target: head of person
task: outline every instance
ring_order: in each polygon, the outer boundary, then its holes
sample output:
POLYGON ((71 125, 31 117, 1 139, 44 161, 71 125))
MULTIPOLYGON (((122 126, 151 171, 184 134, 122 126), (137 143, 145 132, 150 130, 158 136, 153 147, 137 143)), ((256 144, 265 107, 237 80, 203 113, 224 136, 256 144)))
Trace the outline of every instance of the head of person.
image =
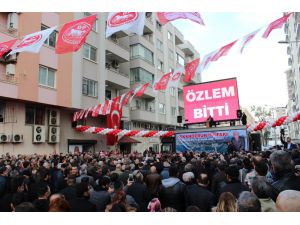
POLYGON ((12 211, 15 211, 16 207, 23 202, 27 201, 26 200, 26 195, 23 193, 19 192, 12 195, 11 205, 12 211))
POLYGON ((206 188, 209 186, 209 178, 207 173, 200 173, 198 177, 198 185, 206 188))
POLYGON ((112 203, 111 203, 112 205, 121 204, 126 204, 126 194, 123 190, 119 190, 121 191, 116 192, 112 199, 112 203))
POLYGON ((76 196, 79 198, 89 198, 89 190, 88 183, 82 182, 84 183, 77 183, 76 186, 76 196))
POLYGON ((266 180, 260 177, 254 177, 251 182, 251 185, 252 191, 259 199, 263 199, 270 198, 270 197, 272 190, 271 186, 265 181, 266 180))
POLYGON ((70 186, 74 186, 76 183, 76 176, 72 175, 69 175, 67 179, 67 185, 70 186))
POLYGON ((182 181, 183 179, 184 183, 188 184, 192 184, 195 178, 194 173, 192 172, 185 172, 182 176, 182 181))
POLYGON ((25 189, 24 178, 20 176, 16 177, 11 180, 11 191, 14 193, 20 192, 24 192, 25 189))
POLYGON ((157 173, 157 170, 155 166, 151 166, 150 169, 150 173, 154 174, 157 173))
POLYGON ((70 175, 75 176, 79 175, 78 174, 78 168, 76 166, 72 166, 71 168, 70 175))
POLYGON ((238 211, 241 212, 261 212, 261 204, 258 198, 255 194, 248 191, 243 191, 240 195, 237 202, 238 211))
POLYGON ((231 165, 227 168, 226 169, 225 173, 226 175, 227 181, 231 182, 235 182, 239 181, 239 167, 238 169, 237 165, 231 165))
POLYGON ((261 161, 259 161, 255 163, 255 169, 257 176, 266 176, 268 172, 268 167, 267 163, 263 160, 261 161))
POLYGON ((287 143, 291 143, 291 138, 289 137, 287 137, 287 143))
POLYGON ((148 205, 147 209, 151 212, 160 212, 162 211, 161 206, 161 204, 158 198, 155 198, 151 200, 148 205))
POLYGON ((186 212, 200 212, 200 210, 197 206, 193 205, 192 206, 188 206, 186 209, 186 212))
POLYGON ((51 194, 50 187, 45 183, 40 183, 37 190, 37 194, 38 198, 44 199, 48 199, 51 194))
POLYGON ((178 176, 178 168, 175 166, 171 166, 169 169, 169 177, 173 177, 173 178, 178 176))
POLYGON ((102 187, 102 188, 107 190, 109 186, 110 182, 110 179, 107 177, 102 177, 99 181, 98 185, 102 187))
POLYGON ((232 193, 228 192, 224 192, 220 195, 219 200, 216 209, 217 212, 237 212, 237 202, 235 197, 232 193))
POLYGON ((295 168, 295 174, 296 176, 300 177, 300 165, 296 165, 295 168))
POLYGON ((280 173, 285 171, 289 171, 293 168, 292 163, 291 157, 289 153, 285 151, 281 150, 277 150, 279 151, 274 151, 270 156, 270 158, 272 166, 273 171, 275 174, 280 173))
POLYGON ((50 203, 56 199, 58 198, 62 198, 65 199, 65 196, 63 194, 57 193, 56 194, 52 194, 49 199, 49 201, 50 203))
POLYGON ((299 212, 300 210, 300 203, 299 205, 300 199, 300 191, 290 190, 285 190, 287 191, 282 191, 278 196, 276 200, 276 205, 277 211, 282 212, 299 212))
POLYGON ((22 203, 16 206, 15 208, 15 212, 35 212, 37 211, 34 205, 30 202, 22 202, 22 203))
POLYGON ((80 175, 87 175, 87 165, 86 164, 82 164, 80 168, 80 175))
POLYGON ((140 170, 135 170, 133 173, 134 181, 137 182, 142 183, 143 181, 143 175, 140 170))
POLYGON ((71 209, 69 204, 68 201, 66 201, 63 195, 55 194, 57 195, 53 195, 50 197, 49 212, 70 212, 70 208, 71 209), (51 197, 54 196, 53 198, 51 197))
POLYGON ((118 181, 113 182, 113 186, 114 192, 118 192, 123 191, 124 187, 124 185, 122 181, 116 180, 118 181))

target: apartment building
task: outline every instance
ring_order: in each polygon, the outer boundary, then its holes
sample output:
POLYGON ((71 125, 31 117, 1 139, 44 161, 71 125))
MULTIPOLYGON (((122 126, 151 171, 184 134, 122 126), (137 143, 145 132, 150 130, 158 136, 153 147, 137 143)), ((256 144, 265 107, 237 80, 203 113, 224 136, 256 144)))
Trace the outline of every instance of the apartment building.
MULTIPOLYGON (((106 127, 106 118, 102 116, 72 123, 72 114, 77 110, 90 107, 103 102, 107 99, 111 99, 145 82, 150 82, 150 86, 141 98, 134 98, 131 105, 124 107, 121 127, 128 129, 165 129, 179 125, 177 121, 177 115, 183 115, 183 100, 182 89, 183 83, 180 84, 178 89, 171 88, 163 92, 154 93, 152 89, 153 82, 165 73, 175 69, 178 65, 183 65, 200 55, 175 27, 170 24, 162 26, 158 23, 154 13, 147 13, 143 36, 134 35, 126 31, 119 31, 106 40, 105 35, 107 13, 97 13, 97 20, 83 47, 78 52, 59 55, 55 54, 55 42, 58 32, 54 32, 45 43, 39 54, 25 53, 20 53, 0 62, 0 154, 8 152, 16 154, 23 153, 40 153, 67 152, 77 146, 84 151, 89 150, 97 151, 117 148, 121 146, 110 147, 106 145, 106 136, 78 133, 73 128, 79 124, 106 127)), ((87 16, 91 13, 46 13, 0 13, 0 38, 1 42, 17 38, 33 32, 87 16)), ((131 150, 143 151, 150 146, 159 151, 161 142, 160 138, 144 139, 138 140, 142 143, 130 145, 131 150)), ((199 82, 197 76, 193 82, 199 82)))
MULTIPOLYGON (((286 73, 287 82, 288 90, 288 97, 289 97, 288 101, 287 110, 288 114, 292 114, 300 111, 300 12, 295 12, 289 17, 288 21, 285 25, 284 30, 286 35, 287 49, 288 61, 289 69, 286 73)), ((289 134, 293 140, 300 140, 300 131, 299 122, 289 123, 289 134)))

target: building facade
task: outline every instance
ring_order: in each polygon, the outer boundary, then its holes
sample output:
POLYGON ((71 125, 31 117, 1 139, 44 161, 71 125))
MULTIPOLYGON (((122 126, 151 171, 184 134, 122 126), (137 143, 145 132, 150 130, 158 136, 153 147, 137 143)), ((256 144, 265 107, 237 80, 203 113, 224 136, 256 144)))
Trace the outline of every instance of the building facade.
MULTIPOLYGON (((72 123, 72 116, 75 111, 93 106, 115 97, 146 82, 151 83, 142 98, 134 98, 130 105, 124 106, 121 127, 125 129, 146 129, 161 130, 180 125, 177 120, 177 116, 183 116, 183 83, 181 82, 178 89, 170 88, 163 92, 154 93, 152 89, 153 82, 164 74, 188 63, 199 55, 194 48, 175 27, 169 24, 163 26, 158 23, 154 13, 146 13, 146 19, 143 36, 134 35, 126 31, 119 31, 106 40, 105 35, 107 13, 97 13, 97 20, 85 43, 79 51, 72 53, 59 55, 55 53, 55 43, 58 32, 54 32, 44 44, 39 54, 25 53, 20 53, 0 62, 0 154, 8 152, 16 154, 23 153, 42 153, 67 152, 77 146, 81 149, 94 151, 114 149, 121 146, 107 147, 105 136, 77 133, 73 128, 79 124, 106 127, 106 118, 102 116, 72 123)), ((28 34, 90 15, 90 13, 44 13, 0 13, 0 38, 1 42, 21 37, 28 34)), ((131 150, 143 151, 147 148, 152 147, 156 150, 161 149, 161 141, 157 138, 148 139, 140 138, 141 143, 130 146, 131 150)), ((196 83, 200 81, 197 75, 191 83, 196 83)))
MULTIPOLYGON (((295 11, 289 18, 285 26, 286 41, 288 42, 287 49, 288 61, 289 69, 286 73, 288 90, 288 97, 289 97, 288 101, 287 110, 288 114, 292 114, 300 111, 300 13, 295 11)), ((300 141, 300 131, 299 122, 294 122, 289 124, 289 134, 293 140, 300 141)))

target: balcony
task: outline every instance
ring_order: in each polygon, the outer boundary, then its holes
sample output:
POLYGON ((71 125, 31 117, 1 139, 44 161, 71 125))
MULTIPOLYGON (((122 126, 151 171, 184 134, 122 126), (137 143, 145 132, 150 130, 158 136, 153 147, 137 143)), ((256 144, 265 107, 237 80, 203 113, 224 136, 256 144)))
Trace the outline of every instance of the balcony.
POLYGON ((175 45, 185 44, 184 43, 184 37, 182 33, 175 27, 174 26, 175 36, 175 45))
POLYGON ((0 82, 12 84, 18 84, 19 82, 19 77, 15 75, 9 75, 2 73, 0 73, 0 82))
POLYGON ((156 122, 156 115, 154 110, 147 110, 144 108, 131 107, 130 115, 130 119, 136 121, 141 121, 156 122))
POLYGON ((129 120, 130 112, 129 108, 130 107, 127 106, 123 107, 122 114, 122 120, 129 120))
POLYGON ((146 15, 144 30, 144 34, 152 34, 154 30, 154 26, 152 18, 152 16, 151 14, 148 18, 146 15))
POLYGON ((154 48, 154 45, 153 38, 151 39, 149 35, 143 36, 136 35, 132 35, 131 37, 130 35, 130 45, 139 44, 143 45, 145 47, 150 50, 154 48))
MULTIPOLYGON (((143 95, 140 97, 148 99, 152 99, 156 97, 156 93, 154 93, 154 92, 151 85, 153 84, 150 84, 147 88, 143 95)), ((146 82, 132 82, 131 80, 131 88, 134 88, 132 89, 139 87, 145 83, 146 82)))
POLYGON ((107 76, 107 80, 106 80, 109 86, 112 86, 117 89, 123 89, 130 88, 130 83, 129 76, 126 74, 124 74, 115 69, 111 68, 106 68, 107 76))
POLYGON ((119 43, 118 39, 106 39, 106 58, 109 60, 116 60, 120 62, 120 63, 127 62, 129 61, 130 55, 130 51, 129 46, 125 46, 119 43))
POLYGON ((147 60, 140 56, 136 56, 136 57, 131 58, 130 64, 130 68, 137 68, 139 67, 144 69, 150 73, 153 74, 155 74, 155 70, 154 63, 148 60, 147 60))
POLYGON ((183 52, 184 52, 186 56, 190 56, 193 57, 196 51, 192 44, 188 41, 184 41, 184 44, 179 45, 179 48, 181 48, 183 52))

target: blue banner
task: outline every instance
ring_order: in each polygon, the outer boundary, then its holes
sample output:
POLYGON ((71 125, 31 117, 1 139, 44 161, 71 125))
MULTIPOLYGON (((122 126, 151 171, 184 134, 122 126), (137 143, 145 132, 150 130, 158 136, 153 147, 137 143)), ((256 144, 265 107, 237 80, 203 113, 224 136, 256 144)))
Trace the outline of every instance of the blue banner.
POLYGON ((218 151, 216 152, 226 153, 227 151, 231 151, 248 150, 248 142, 246 129, 240 130, 230 130, 216 131, 200 132, 182 133, 176 134, 176 151, 179 152, 193 151, 196 152, 213 152, 218 151))

